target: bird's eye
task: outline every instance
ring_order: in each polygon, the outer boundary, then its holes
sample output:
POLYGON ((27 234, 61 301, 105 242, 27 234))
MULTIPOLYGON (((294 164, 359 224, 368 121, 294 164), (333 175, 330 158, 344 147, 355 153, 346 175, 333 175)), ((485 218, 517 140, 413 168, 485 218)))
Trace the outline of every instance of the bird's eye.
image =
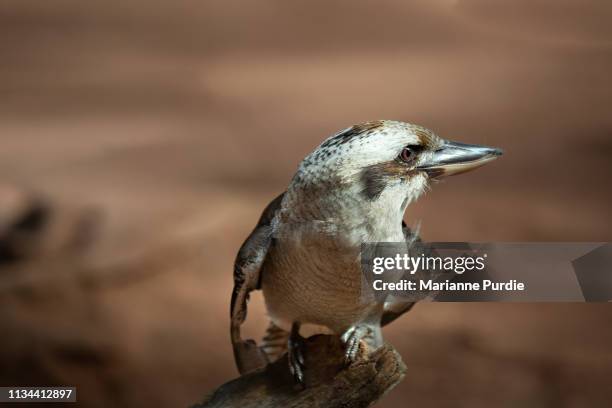
POLYGON ((416 156, 416 152, 410 147, 405 147, 401 152, 399 156, 400 160, 406 163, 411 163, 409 162, 413 161, 416 156))

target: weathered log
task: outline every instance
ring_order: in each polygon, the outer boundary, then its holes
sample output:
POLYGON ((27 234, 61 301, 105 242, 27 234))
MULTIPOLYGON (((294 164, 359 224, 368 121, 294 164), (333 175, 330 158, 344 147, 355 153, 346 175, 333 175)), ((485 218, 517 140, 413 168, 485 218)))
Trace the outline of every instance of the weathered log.
POLYGON ((343 348, 337 337, 319 335, 306 339, 305 364, 305 388, 297 385, 290 374, 286 355, 263 369, 239 377, 221 386, 193 408, 217 408, 221 407, 262 408, 281 407, 285 408, 300 407, 350 408, 370 406, 401 381, 405 373, 406 368, 399 355, 388 343, 369 355, 365 355, 363 346, 356 361, 347 366, 343 360, 343 348))

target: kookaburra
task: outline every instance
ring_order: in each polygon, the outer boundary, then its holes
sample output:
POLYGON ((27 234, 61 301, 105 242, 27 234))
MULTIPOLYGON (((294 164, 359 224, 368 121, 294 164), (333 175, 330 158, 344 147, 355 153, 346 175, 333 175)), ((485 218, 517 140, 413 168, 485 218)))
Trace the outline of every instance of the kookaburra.
POLYGON ((361 282, 360 246, 368 242, 401 242, 416 238, 402 221, 406 207, 426 191, 432 180, 474 169, 500 156, 503 152, 496 148, 451 142, 420 126, 402 122, 381 120, 355 125, 328 138, 302 161, 287 189, 266 207, 257 225, 239 250, 234 269, 234 288, 231 301, 231 339, 238 369, 242 374, 258 368, 288 352, 289 368, 297 382, 303 382, 304 362, 300 329, 307 325, 323 329, 339 336, 345 347, 345 358, 348 364, 356 358, 360 342, 364 342, 368 350, 374 350, 382 344, 381 328, 409 309, 414 303, 393 304, 365 303, 360 298, 361 282), (246 317, 249 292, 262 288, 267 310, 271 323, 261 345, 241 338, 240 327, 246 317))

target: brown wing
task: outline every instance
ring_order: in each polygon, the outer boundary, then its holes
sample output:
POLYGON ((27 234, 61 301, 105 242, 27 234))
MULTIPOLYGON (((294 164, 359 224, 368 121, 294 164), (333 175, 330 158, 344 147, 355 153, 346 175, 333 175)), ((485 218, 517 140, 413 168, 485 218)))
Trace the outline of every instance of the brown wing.
POLYGON ((251 291, 260 288, 261 276, 261 268, 267 254, 272 238, 272 221, 280 207, 284 194, 284 192, 271 202, 264 210, 255 228, 242 245, 237 255, 234 266, 234 286, 231 299, 230 311, 231 325, 230 332, 236 364, 240 373, 242 374, 264 366, 267 362, 265 355, 259 348, 253 340, 242 340, 240 333, 240 327, 247 317, 247 302, 251 291))

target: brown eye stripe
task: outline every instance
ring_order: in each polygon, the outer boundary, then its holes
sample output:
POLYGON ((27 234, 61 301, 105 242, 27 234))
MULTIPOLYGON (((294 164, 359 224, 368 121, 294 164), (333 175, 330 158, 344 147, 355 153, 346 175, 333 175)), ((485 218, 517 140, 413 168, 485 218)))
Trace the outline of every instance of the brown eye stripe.
POLYGON ((430 149, 435 148, 438 144, 438 137, 427 129, 419 126, 413 126, 413 130, 414 134, 418 137, 421 146, 425 149, 430 149))
POLYGON ((365 168, 361 174, 361 181, 363 185, 363 194, 370 200, 375 200, 380 196, 390 181, 395 180, 399 177, 403 177, 406 176, 406 169, 405 164, 395 161, 372 165, 365 168))

